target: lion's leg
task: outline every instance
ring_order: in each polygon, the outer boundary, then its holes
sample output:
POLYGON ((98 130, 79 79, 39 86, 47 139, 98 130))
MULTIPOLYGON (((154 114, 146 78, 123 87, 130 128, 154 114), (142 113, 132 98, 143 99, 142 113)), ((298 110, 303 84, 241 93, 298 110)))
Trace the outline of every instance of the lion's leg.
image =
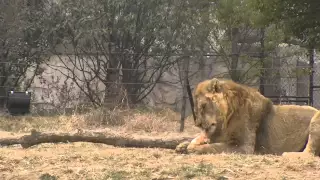
POLYGON ((305 148, 302 152, 286 152, 282 153, 282 156, 291 158, 294 157, 302 157, 311 156, 315 156, 319 155, 319 139, 320 141, 319 136, 314 136, 316 135, 309 134, 308 141, 308 142, 305 148))
POLYGON ((304 156, 309 155, 318 156, 320 152, 320 112, 319 112, 315 114, 315 115, 311 120, 309 128, 309 131, 308 142, 303 152, 285 152, 281 155, 284 156, 304 156))
POLYGON ((199 145, 209 143, 209 141, 210 141, 205 132, 203 132, 195 138, 190 142, 190 144, 199 145))
POLYGON ((320 113, 317 113, 312 119, 310 124, 309 131, 308 143, 307 143, 306 147, 303 152, 310 153, 317 156, 320 152, 320 113))
POLYGON ((243 153, 243 150, 239 147, 234 146, 226 144, 227 143, 214 143, 212 144, 208 144, 196 145, 190 144, 187 148, 188 153, 203 154, 212 154, 227 153, 243 153))
POLYGON ((282 153, 282 156, 291 158, 296 157, 301 157, 312 156, 319 155, 319 138, 316 137, 310 134, 309 133, 308 142, 305 148, 302 152, 286 152, 282 153))
POLYGON ((202 133, 191 141, 190 143, 188 142, 184 142, 178 145, 176 149, 176 152, 181 153, 185 153, 206 154, 215 154, 224 152, 227 153, 236 153, 253 154, 254 152, 255 144, 255 140, 256 136, 255 132, 251 132, 248 130, 246 130, 242 145, 238 146, 229 145, 225 143, 218 143, 208 144, 209 140, 206 135, 205 133, 202 133))
POLYGON ((319 153, 319 141, 320 139, 318 137, 314 137, 314 136, 310 134, 308 139, 308 143, 307 143, 306 147, 303 152, 306 153, 310 153, 314 155, 318 155, 319 153))
POLYGON ((240 148, 242 151, 242 153, 247 154, 253 154, 255 150, 256 136, 256 130, 253 130, 256 128, 245 128, 244 134, 243 138, 244 136, 243 142, 240 146, 240 148))
POLYGON ((175 152, 182 153, 187 153, 187 147, 190 146, 198 146, 204 144, 209 143, 209 139, 206 134, 207 133, 203 132, 195 138, 190 142, 186 141, 187 142, 183 142, 178 145, 175 150, 177 151, 175 152))

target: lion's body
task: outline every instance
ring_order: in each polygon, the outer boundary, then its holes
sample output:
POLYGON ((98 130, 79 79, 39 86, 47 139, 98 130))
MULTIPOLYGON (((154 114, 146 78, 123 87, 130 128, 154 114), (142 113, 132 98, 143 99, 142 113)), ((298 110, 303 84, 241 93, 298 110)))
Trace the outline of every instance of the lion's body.
POLYGON ((308 106, 290 105, 273 105, 273 111, 267 117, 262 120, 260 127, 257 132, 256 148, 256 152, 260 153, 281 154, 284 152, 296 152, 303 151, 306 144, 308 140, 309 131, 309 127, 312 117, 317 113, 317 109, 308 106))
POLYGON ((287 152, 298 152, 302 151, 318 155, 320 148, 320 112, 316 109, 310 106, 288 105, 274 105, 271 100, 263 96, 255 89, 227 80, 212 79, 199 83, 194 92, 194 97, 196 117, 195 125, 201 128, 204 132, 190 143, 183 143, 177 147, 177 151, 181 152, 184 147, 187 152, 204 153, 236 152, 245 153, 280 154, 287 152), (202 140, 204 135, 209 138, 211 143, 205 144, 202 140))

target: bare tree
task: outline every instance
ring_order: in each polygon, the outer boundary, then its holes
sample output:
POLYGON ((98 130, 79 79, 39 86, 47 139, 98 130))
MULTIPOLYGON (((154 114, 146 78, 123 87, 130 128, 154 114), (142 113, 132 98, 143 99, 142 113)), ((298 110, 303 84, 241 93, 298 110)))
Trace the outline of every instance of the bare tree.
POLYGON ((16 89, 23 88, 23 90, 29 88, 35 76, 41 72, 39 65, 45 59, 46 43, 44 38, 45 34, 42 30, 45 14, 42 8, 43 4, 39 1, 36 6, 32 3, 21 0, 15 1, 0 1, 0 61, 1 65, 0 72, 0 106, 4 105, 6 93, 9 89, 16 89), (30 78, 27 77, 27 71, 32 69, 30 78), (22 87, 23 82, 26 84, 22 87))
POLYGON ((123 99, 120 92, 126 95, 129 104, 134 104, 138 103, 145 98, 154 87, 164 71, 176 62, 170 57, 174 49, 173 43, 179 34, 177 30, 177 24, 171 22, 174 17, 170 8, 172 5, 170 1, 134 1, 130 2, 110 1, 108 5, 102 0, 96 0, 81 3, 77 1, 62 1, 60 5, 57 9, 63 17, 57 25, 61 28, 57 31, 63 32, 62 41, 56 45, 62 46, 64 50, 59 52, 56 47, 51 51, 58 56, 61 65, 54 64, 49 64, 49 66, 59 71, 67 77, 73 80, 77 85, 87 96, 94 105, 99 106, 110 103, 115 104, 123 99), (93 85, 97 81, 103 83, 105 87, 103 91, 97 92, 93 85), (172 30, 168 31, 167 26, 173 26, 172 30), (88 13, 87 9, 92 9, 88 13))

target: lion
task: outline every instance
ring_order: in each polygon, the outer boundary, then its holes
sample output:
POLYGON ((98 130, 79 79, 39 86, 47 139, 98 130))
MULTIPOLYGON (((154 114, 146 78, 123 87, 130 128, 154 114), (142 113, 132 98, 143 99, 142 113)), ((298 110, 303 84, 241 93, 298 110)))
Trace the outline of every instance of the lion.
POLYGON ((283 155, 286 153, 306 153, 314 155, 319 155, 320 151, 320 113, 316 108, 305 105, 276 105, 268 98, 262 95, 258 90, 235 82, 231 80, 213 78, 199 83, 193 92, 194 100, 195 126, 199 127, 202 131, 200 135, 195 138, 190 142, 183 142, 176 147, 176 152, 181 153, 212 154, 221 153, 266 154, 283 155))

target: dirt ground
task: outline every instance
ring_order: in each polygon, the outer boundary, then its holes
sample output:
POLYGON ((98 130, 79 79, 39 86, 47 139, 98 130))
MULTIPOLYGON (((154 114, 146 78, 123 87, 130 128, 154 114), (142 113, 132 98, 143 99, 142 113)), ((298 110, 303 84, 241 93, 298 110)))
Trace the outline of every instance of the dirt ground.
MULTIPOLYGON (((133 148, 117 148, 109 145, 77 142, 79 143, 44 144, 38 145, 24 150, 20 146, 0 147, 0 179, 17 179, 30 180, 40 179, 44 180, 67 179, 101 180, 112 179, 183 179, 218 179, 222 180, 227 179, 285 179, 319 179, 320 175, 320 159, 317 157, 303 157, 295 156, 285 157, 268 155, 268 156, 230 154, 208 155, 185 155, 177 154, 172 150, 161 149, 133 148)), ((27 132, 34 128, 40 131, 58 130, 67 132, 79 128, 93 129, 108 126, 112 126, 120 131, 153 136, 178 136, 177 130, 179 126, 178 121, 179 117, 171 114, 156 113, 134 112, 134 115, 124 113, 118 120, 123 119, 126 123, 118 125, 109 124, 101 120, 109 122, 108 118, 99 119, 96 115, 84 116, 62 116, 49 118, 28 116, 28 117, 13 118, 3 117, 0 120, 0 138, 19 135, 27 132)), ((192 121, 188 120, 184 134, 195 134, 199 131, 192 126, 192 121)))

